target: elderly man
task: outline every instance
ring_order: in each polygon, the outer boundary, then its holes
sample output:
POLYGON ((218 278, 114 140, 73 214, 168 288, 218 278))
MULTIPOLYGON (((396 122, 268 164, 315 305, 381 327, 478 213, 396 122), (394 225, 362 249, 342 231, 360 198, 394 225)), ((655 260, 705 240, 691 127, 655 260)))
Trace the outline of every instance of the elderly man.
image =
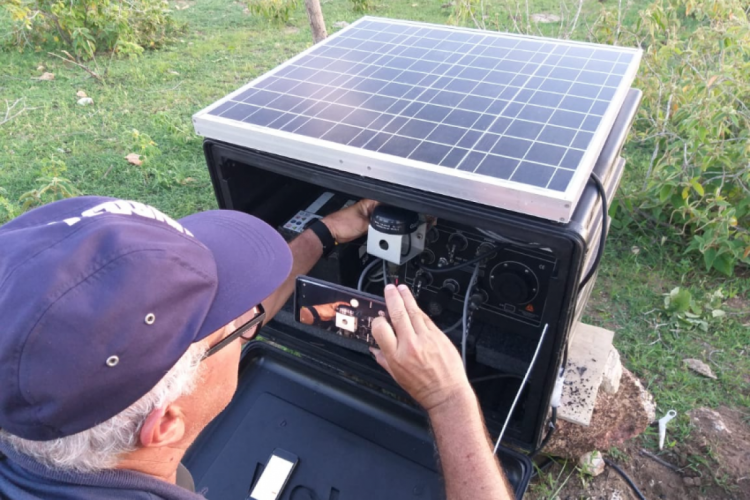
MULTIPOLYGON (((203 499, 182 486, 186 470, 179 465, 184 453, 205 426, 229 403, 235 391, 242 343, 252 338, 289 298, 296 275, 307 272, 332 242, 348 242, 364 234, 374 202, 365 200, 329 216, 288 245, 270 226, 247 214, 231 211, 206 211, 176 221, 142 203, 83 196, 34 209, 0 228, 0 499, 203 499)), ((372 351, 378 362, 427 410, 434 430, 450 499, 509 499, 509 489, 490 447, 477 404, 454 346, 418 308, 408 289, 390 286, 384 291, 393 326, 382 320, 373 329, 382 351, 372 351)))

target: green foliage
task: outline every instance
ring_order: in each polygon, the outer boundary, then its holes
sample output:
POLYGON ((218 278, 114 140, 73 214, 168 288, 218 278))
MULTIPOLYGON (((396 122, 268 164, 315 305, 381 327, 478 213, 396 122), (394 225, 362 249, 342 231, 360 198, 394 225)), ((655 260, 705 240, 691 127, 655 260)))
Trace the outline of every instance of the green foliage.
POLYGON ((372 0, 349 0, 354 10, 361 13, 370 11, 374 9, 374 5, 372 0))
POLYGON ((559 494, 563 489, 570 479, 575 471, 574 467, 568 468, 568 461, 563 461, 556 476, 551 473, 546 474, 541 471, 535 463, 533 465, 537 471, 537 475, 538 479, 536 483, 531 486, 530 491, 536 498, 547 500, 552 500, 559 498, 559 494), (563 477, 566 471, 567 475, 563 477))
POLYGON ((482 17, 480 0, 456 0, 453 4, 453 9, 449 19, 449 23, 459 26, 464 26, 469 24, 478 26, 477 16, 482 17))
POLYGON ((51 157, 43 161, 41 175, 35 179, 40 186, 24 193, 20 196, 19 201, 21 208, 15 215, 31 208, 58 200, 74 197, 80 195, 79 191, 71 181, 61 176, 68 169, 63 161, 51 157))
POLYGON ((690 291, 684 288, 676 287, 667 294, 664 294, 664 315, 674 328, 684 330, 689 330, 697 328, 705 332, 708 331, 709 323, 722 321, 726 316, 725 310, 720 309, 724 296, 722 290, 717 290, 700 301, 693 296, 690 291))
POLYGON ((162 154, 162 152, 155 141, 147 134, 133 129, 130 134, 132 149, 140 155, 140 166, 144 184, 152 183, 158 186, 167 188, 172 186, 176 180, 173 172, 164 168, 157 160, 162 154))
MULTIPOLYGON (((708 2, 693 0, 659 0, 644 11, 633 32, 623 33, 622 44, 646 46, 636 86, 644 91, 640 118, 634 126, 636 136, 651 154, 651 162, 640 181, 624 187, 622 207, 627 209, 616 215, 622 224, 646 217, 660 229, 673 228, 672 234, 687 240, 686 253, 701 253, 707 270, 715 269, 730 277, 739 263, 750 264, 750 155, 750 23, 745 2, 738 0, 719 0, 708 2)), ((600 41, 612 41, 615 31, 611 26, 617 16, 607 14, 595 34, 600 41)))
POLYGON ((299 6, 299 0, 248 0, 248 8, 251 13, 262 17, 273 23, 286 24, 289 22, 291 15, 299 6))
POLYGON ((0 225, 12 219, 20 212, 20 208, 14 203, 7 199, 7 191, 0 186, 0 225))
POLYGON ((3 0, 3 5, 11 15, 12 29, 5 41, 21 49, 41 50, 42 46, 70 51, 77 59, 92 59, 97 52, 112 51, 119 55, 137 56, 147 49, 158 48, 171 40, 180 27, 172 18, 166 0, 130 0, 126 2, 111 0, 3 0))

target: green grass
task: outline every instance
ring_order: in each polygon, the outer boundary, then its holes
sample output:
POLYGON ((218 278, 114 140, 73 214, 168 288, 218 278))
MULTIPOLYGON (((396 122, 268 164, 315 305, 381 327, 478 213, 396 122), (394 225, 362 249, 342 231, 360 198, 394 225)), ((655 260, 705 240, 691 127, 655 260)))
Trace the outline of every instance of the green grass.
MULTIPOLYGON (((137 60, 112 60, 105 82, 99 83, 83 71, 41 52, 0 51, 0 122, 4 114, 4 103, 22 99, 27 111, 0 127, 0 185, 13 203, 25 192, 37 187, 43 166, 52 159, 61 160, 68 168, 64 174, 83 193, 135 199, 149 203, 176 217, 216 206, 200 143, 193 131, 191 115, 309 46, 312 41, 303 8, 295 12, 288 26, 273 25, 245 13, 243 3, 226 0, 201 0, 174 14, 189 26, 182 38, 162 51, 149 52, 137 60), (125 155, 138 151, 140 142, 133 137, 134 129, 156 142, 152 157, 142 168, 125 162, 125 155), (93 106, 77 106, 76 91, 83 90, 94 100, 93 106), (40 64, 55 75, 54 81, 38 81, 40 64)), ((655 397, 661 413, 673 408, 682 414, 671 428, 670 440, 684 439, 690 431, 685 411, 698 406, 728 405, 750 407, 750 358, 748 350, 747 316, 734 315, 722 323, 712 323, 707 333, 696 331, 669 332, 667 327, 654 328, 665 321, 661 314, 664 293, 676 286, 687 287, 696 297, 721 287, 729 297, 747 298, 750 285, 747 276, 728 279, 705 273, 702 264, 683 257, 683 247, 663 243, 651 236, 616 229, 611 233, 595 293, 586 321, 616 329, 615 342, 626 366, 639 375, 655 397), (687 370, 681 360, 690 356, 710 363, 719 380, 709 380, 687 370)), ((444 23, 448 22, 450 10, 434 0, 382 0, 372 15, 444 23)), ((487 27, 511 30, 515 27, 510 16, 520 12, 519 25, 524 30, 525 2, 488 2, 487 27)), ((322 1, 329 32, 337 21, 352 21, 360 17, 346 0, 322 1)), ((624 183, 638 183, 650 156, 633 143, 626 152, 630 162, 624 183)), ((602 7, 598 1, 586 0, 576 36, 585 39, 588 26, 602 7)), ((533 0, 529 13, 560 13, 560 3, 555 0, 533 0)), ((625 24, 634 22, 643 1, 634 1, 623 17, 625 24)), ((541 34, 557 35, 559 25, 540 25, 541 34)), ((96 63, 102 69, 111 63, 104 55, 96 63)), ((650 430, 645 438, 654 446, 657 437, 650 430)), ((0 10, 0 29, 8 25, 0 10)))
MULTIPOLYGON (((46 51, 0 52, 0 121, 4 113, 4 100, 12 103, 21 98, 28 111, 0 127, 0 186, 7 191, 6 198, 12 201, 36 186, 43 164, 53 158, 67 164, 66 176, 83 192, 144 200, 177 217, 215 205, 198 137, 192 132, 192 114, 312 44, 304 8, 297 9, 288 26, 274 25, 246 13, 242 2, 223 0, 202 0, 174 13, 178 20, 188 23, 186 33, 177 42, 160 51, 148 52, 137 60, 112 60, 104 56, 89 64, 92 68, 109 69, 104 83, 97 82, 84 71, 47 55, 46 51), (147 166, 140 168, 126 163, 123 156, 137 151, 132 130, 137 130, 156 141, 159 155, 147 166), (94 99, 94 105, 85 107, 76 104, 79 89, 94 99), (38 81, 40 64, 56 76, 54 81, 38 81)), ((452 10, 436 0, 379 1, 373 15, 447 24, 452 10)), ((527 29, 525 3, 510 1, 487 3, 486 26, 506 30, 527 29)), ((361 16, 347 0, 322 1, 329 32, 336 21, 354 21, 361 16)), ((586 25, 598 15, 600 2, 586 0, 575 36, 586 37, 586 25)), ((555 0, 535 0, 528 12, 560 13, 560 3, 555 0)), ((561 30, 558 24, 532 25, 531 33, 555 35, 561 30)), ((0 8, 0 29, 8 29, 7 13, 0 8)))
MULTIPOLYGON (((732 310, 729 306, 747 298, 750 286, 746 275, 729 279, 706 274, 701 264, 682 257, 683 249, 676 245, 663 245, 646 237, 614 230, 610 236, 593 298, 584 321, 613 329, 616 333, 614 342, 621 354, 624 365, 639 376, 657 402, 659 417, 672 408, 680 414, 670 425, 670 439, 683 439, 689 432, 689 420, 684 412, 700 406, 716 407, 722 405, 750 408, 750 359, 747 354, 749 339, 746 323, 750 320, 746 310, 732 310), (698 329, 678 331, 668 325, 664 310, 663 295, 676 286, 685 287, 698 297, 719 289, 724 291, 729 303, 724 306, 730 314, 725 320, 709 322, 708 333, 698 329), (719 380, 706 378, 687 369, 683 362, 684 358, 698 358, 710 365, 719 380)), ((647 435, 649 445, 656 447, 658 436, 650 431, 647 435)))

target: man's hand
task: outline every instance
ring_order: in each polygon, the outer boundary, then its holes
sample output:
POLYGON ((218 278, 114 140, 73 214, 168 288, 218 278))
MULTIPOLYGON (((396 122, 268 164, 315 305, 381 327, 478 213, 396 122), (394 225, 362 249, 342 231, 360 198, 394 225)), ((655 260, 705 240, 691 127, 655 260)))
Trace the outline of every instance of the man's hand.
POLYGON ((315 324, 315 318, 313 314, 309 309, 312 308, 316 311, 320 320, 324 322, 331 321, 336 318, 336 308, 341 305, 347 306, 351 306, 350 302, 341 301, 337 302, 312 306, 310 308, 306 307, 302 307, 300 310, 300 322, 304 324, 311 325, 315 324))
POLYGON ((447 402, 473 394, 458 351, 444 333, 438 329, 430 319, 419 307, 407 286, 401 284, 398 288, 388 284, 385 289, 385 298, 393 327, 383 318, 376 318, 373 322, 372 333, 380 348, 371 350, 379 364, 421 405, 429 412, 435 411, 447 402))
POLYGON ((362 199, 355 204, 324 217, 322 221, 328 228, 335 240, 339 243, 346 243, 358 238, 367 232, 370 218, 373 210, 379 203, 373 200, 362 199))

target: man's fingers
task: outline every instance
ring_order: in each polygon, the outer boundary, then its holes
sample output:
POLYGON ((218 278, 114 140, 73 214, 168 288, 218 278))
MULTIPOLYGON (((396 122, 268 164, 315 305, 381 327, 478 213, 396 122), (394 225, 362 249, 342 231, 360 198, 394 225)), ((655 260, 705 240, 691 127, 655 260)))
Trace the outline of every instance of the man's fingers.
POLYGON ((374 348, 370 348, 370 352, 372 353, 375 358, 376 362, 383 368, 393 377, 393 374, 391 370, 386 357, 380 349, 374 348))
POLYGON ((359 201, 359 205, 362 210, 362 215, 369 220, 370 217, 374 209, 380 203, 374 200, 368 199, 363 199, 359 201))
POLYGON ((390 284, 385 287, 384 295, 392 325, 400 341, 410 341, 415 335, 414 329, 410 318, 401 295, 397 288, 394 285, 390 284))
POLYGON ((380 348, 390 355, 396 351, 398 342, 395 333, 386 319, 382 317, 376 317, 372 323, 372 334, 380 348))
POLYGON ((399 295, 400 294, 409 317, 416 334, 422 333, 420 331, 426 329, 425 315, 414 298, 408 286, 402 284, 398 286, 399 295))

